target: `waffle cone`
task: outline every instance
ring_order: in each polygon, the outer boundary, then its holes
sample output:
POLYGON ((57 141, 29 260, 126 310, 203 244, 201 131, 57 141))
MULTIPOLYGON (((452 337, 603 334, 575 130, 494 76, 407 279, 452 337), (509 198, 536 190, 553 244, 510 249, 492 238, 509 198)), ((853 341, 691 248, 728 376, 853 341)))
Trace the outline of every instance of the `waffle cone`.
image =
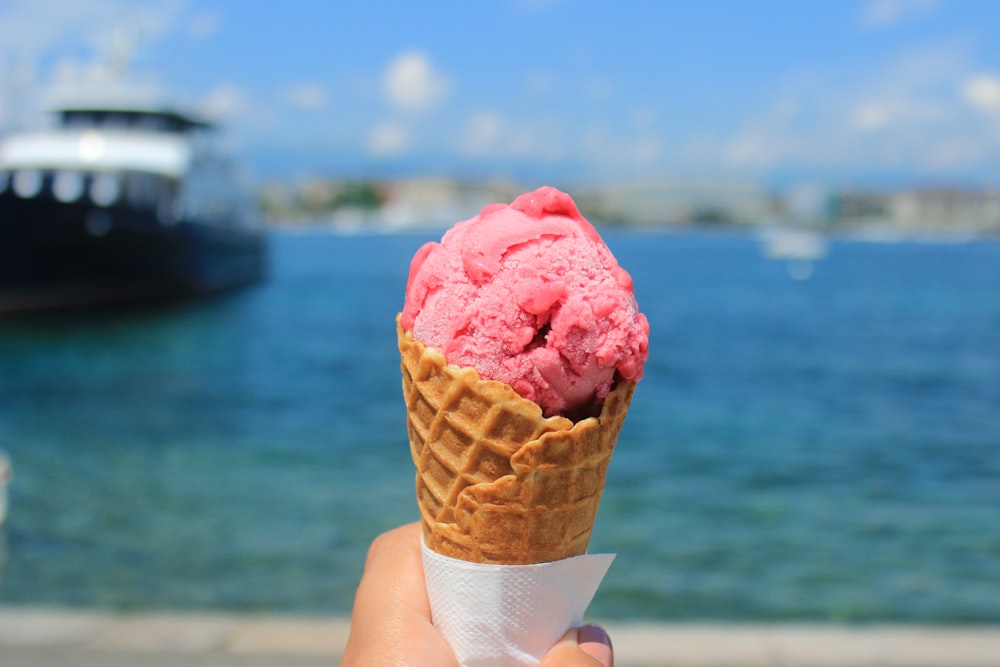
POLYGON ((417 470, 416 489, 426 546, 437 553, 471 562, 517 564, 548 562, 586 553, 611 456, 635 388, 634 382, 620 382, 605 400, 600 415, 574 422, 564 417, 545 418, 539 405, 520 396, 506 383, 481 379, 474 369, 447 364, 442 353, 416 340, 396 322, 411 453, 417 470))

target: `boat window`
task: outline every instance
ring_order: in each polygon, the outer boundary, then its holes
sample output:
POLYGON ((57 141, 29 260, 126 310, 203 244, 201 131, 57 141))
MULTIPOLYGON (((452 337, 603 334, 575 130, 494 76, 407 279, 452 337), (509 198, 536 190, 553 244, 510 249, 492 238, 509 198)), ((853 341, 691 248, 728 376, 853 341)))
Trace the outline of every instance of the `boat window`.
POLYGON ((63 126, 75 129, 85 129, 97 126, 96 121, 91 115, 70 111, 65 111, 61 113, 61 123, 63 126))
POLYGON ((26 198, 34 197, 41 191, 43 178, 41 172, 34 170, 24 170, 15 173, 13 181, 13 190, 19 197, 26 198))
POLYGON ((99 206, 106 207, 115 203, 119 196, 121 184, 117 176, 111 173, 102 173, 95 176, 90 188, 90 195, 95 204, 99 206))
POLYGON ((149 114, 144 114, 138 118, 138 122, 137 125, 142 129, 150 131, 166 131, 169 129, 162 116, 160 116, 149 114))
POLYGON ((125 129, 129 128, 155 132, 182 133, 200 130, 206 127, 201 123, 176 113, 167 111, 86 109, 66 109, 59 112, 58 116, 60 125, 73 129, 101 128, 106 129, 125 129))
POLYGON ((66 203, 76 201, 82 195, 84 187, 84 179, 82 174, 78 172, 68 171, 61 171, 56 174, 52 186, 53 194, 57 200, 66 203))

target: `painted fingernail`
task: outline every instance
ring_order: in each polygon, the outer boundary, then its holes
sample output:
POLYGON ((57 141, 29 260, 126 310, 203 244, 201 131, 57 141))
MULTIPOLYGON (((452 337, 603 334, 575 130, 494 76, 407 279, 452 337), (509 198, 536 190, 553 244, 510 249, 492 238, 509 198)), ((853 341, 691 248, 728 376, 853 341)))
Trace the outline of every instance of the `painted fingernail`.
POLYGON ((604 629, 596 625, 585 625, 578 629, 578 644, 583 652, 599 661, 605 667, 613 667, 613 651, 610 637, 604 629))

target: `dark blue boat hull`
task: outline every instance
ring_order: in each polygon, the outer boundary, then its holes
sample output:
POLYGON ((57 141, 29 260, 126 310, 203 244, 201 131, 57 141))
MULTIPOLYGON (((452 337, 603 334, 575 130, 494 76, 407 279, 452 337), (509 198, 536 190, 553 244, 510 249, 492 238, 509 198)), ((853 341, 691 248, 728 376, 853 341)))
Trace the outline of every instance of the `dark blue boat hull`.
POLYGON ((120 205, 103 208, 87 202, 63 203, 49 197, 21 198, 9 190, 0 195, 0 312, 45 309, 210 293, 250 284, 263 279, 267 272, 267 242, 262 231, 233 224, 205 223, 193 218, 164 222, 155 209, 120 205))

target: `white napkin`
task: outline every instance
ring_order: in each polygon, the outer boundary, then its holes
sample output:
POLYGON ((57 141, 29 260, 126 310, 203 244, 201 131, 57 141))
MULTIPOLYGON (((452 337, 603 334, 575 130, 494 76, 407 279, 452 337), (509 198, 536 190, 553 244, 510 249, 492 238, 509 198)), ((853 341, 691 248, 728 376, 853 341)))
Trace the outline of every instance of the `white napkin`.
POLYGON ((584 555, 553 562, 529 565, 502 565, 471 563, 437 554, 423 545, 423 560, 433 622, 448 641, 462 667, 535 667, 545 652, 553 646, 569 628, 582 625, 584 614, 614 558, 614 554, 584 555))

